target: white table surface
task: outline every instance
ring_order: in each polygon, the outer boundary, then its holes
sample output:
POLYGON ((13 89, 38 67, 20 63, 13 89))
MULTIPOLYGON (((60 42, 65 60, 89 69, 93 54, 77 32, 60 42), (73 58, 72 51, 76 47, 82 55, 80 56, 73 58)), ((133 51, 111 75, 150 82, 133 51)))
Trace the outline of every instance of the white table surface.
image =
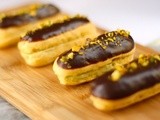
POLYGON ((49 2, 47 3, 51 2, 55 4, 61 8, 64 11, 74 15, 78 13, 81 14, 88 16, 91 20, 92 21, 99 26, 108 30, 115 30, 119 28, 122 29, 126 29, 130 31, 132 36, 136 42, 137 42, 143 45, 146 45, 150 43, 155 40, 159 39, 160 37, 160 0, 7 0, 1 0, 0 9, 0 10, 17 5, 19 5, 36 1, 49 2))

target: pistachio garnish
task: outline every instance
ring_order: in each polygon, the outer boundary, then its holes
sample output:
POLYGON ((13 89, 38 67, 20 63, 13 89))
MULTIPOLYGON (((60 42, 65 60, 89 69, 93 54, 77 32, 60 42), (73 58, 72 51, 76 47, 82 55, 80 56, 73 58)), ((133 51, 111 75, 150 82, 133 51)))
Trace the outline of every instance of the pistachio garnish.
POLYGON ((79 46, 73 46, 72 49, 73 52, 80 52, 78 51, 82 48, 79 46))
POLYGON ((136 63, 137 62, 132 62, 130 65, 132 69, 136 69, 138 67, 136 63))
POLYGON ((158 60, 160 61, 160 55, 154 55, 153 57, 158 60))
POLYGON ((74 53, 72 52, 67 55, 67 59, 73 59, 74 53))
POLYGON ((125 74, 127 70, 126 71, 126 67, 125 69, 123 65, 115 65, 115 70, 111 75, 111 80, 116 81, 121 78, 121 76, 125 74))
POLYGON ((60 60, 61 62, 65 63, 67 61, 67 57, 66 56, 62 56, 60 60))
POLYGON ((111 74, 111 79, 112 81, 116 81, 119 80, 122 75, 120 71, 116 70, 111 74))

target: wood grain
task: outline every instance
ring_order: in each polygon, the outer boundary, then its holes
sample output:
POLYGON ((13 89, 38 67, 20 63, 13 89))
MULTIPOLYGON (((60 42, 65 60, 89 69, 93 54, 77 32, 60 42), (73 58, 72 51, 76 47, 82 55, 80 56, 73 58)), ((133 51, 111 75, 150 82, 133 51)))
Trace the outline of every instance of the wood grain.
MULTIPOLYGON (((160 96, 158 95, 137 104, 131 106, 122 110, 107 113, 99 111, 93 107, 89 98, 90 92, 90 87, 89 83, 72 87, 70 86, 66 86, 60 85, 55 75, 52 70, 52 64, 45 67, 37 68, 32 68, 26 65, 22 59, 16 47, 0 50, 0 95, 13 105, 23 112, 32 119, 45 120, 85 120, 83 119, 92 120, 98 119, 101 120, 105 119, 110 120, 125 120, 123 119, 130 120, 140 119, 147 120, 160 120, 160 96)), ((138 54, 142 53, 147 54, 157 53, 150 49, 137 44, 136 47, 135 58, 138 54)))

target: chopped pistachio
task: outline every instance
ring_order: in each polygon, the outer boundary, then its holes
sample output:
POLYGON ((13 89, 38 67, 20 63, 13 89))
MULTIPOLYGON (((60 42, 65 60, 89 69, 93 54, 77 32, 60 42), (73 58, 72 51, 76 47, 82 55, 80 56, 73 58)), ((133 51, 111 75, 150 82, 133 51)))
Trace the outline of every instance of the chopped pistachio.
POLYGON ((104 42, 107 44, 105 45, 108 45, 108 41, 104 42))
POLYGON ((111 74, 111 80, 113 81, 117 81, 119 78, 120 80, 120 78, 122 75, 120 71, 116 70, 111 74))
POLYGON ((129 31, 123 30, 118 29, 117 32, 121 35, 126 36, 124 37, 128 37, 130 33, 129 31))
POLYGON ((126 72, 126 68, 124 66, 120 65, 115 65, 115 69, 119 71, 123 74, 126 72))
POLYGON ((145 67, 149 64, 149 61, 144 61, 141 65, 145 67))
POLYGON ((128 31, 126 31, 127 37, 130 35, 130 32, 128 31))
POLYGON ((138 58, 138 63, 141 64, 145 61, 145 55, 144 54, 140 54, 138 58))
POLYGON ((104 49, 108 48, 104 45, 101 47, 104 49))
POLYGON ((37 12, 34 10, 32 10, 29 14, 32 16, 36 16, 37 12))
POLYGON ((110 37, 113 37, 114 33, 113 35, 113 32, 112 32, 108 33, 109 38, 110 37))
POLYGON ((115 41, 111 38, 107 38, 108 41, 112 42, 115 41))
POLYGON ((79 52, 80 55, 83 55, 83 52, 79 52))
POLYGON ((97 40, 97 43, 100 44, 102 42, 99 40, 97 40))
POLYGON ((74 53, 72 52, 67 55, 67 59, 73 59, 74 53))
POLYGON ((6 15, 3 13, 1 13, 0 16, 0 20, 2 20, 6 15))
POLYGON ((78 14, 74 17, 79 18, 84 18, 86 17, 79 14, 78 14))
POLYGON ((79 46, 73 46, 72 49, 73 52, 77 52, 82 48, 79 46))
POLYGON ((139 58, 143 58, 145 55, 144 54, 140 54, 139 57, 139 58))
POLYGON ((144 59, 140 58, 138 60, 139 65, 140 63, 141 65, 144 61, 144 59))
POLYGON ((155 62, 155 59, 152 55, 149 60, 152 64, 153 63, 155 62))
POLYGON ((94 44, 98 44, 94 41, 91 41, 90 43, 91 45, 94 44))
POLYGON ((160 61, 160 55, 154 55, 154 58, 160 61))
POLYGON ((136 69, 138 67, 136 63, 134 62, 133 62, 130 64, 131 68, 136 69))
POLYGON ((113 37, 113 40, 116 40, 116 37, 113 37))
POLYGON ((108 33, 106 31, 105 36, 108 37, 108 33))
POLYGON ((67 61, 67 57, 63 56, 62 56, 60 60, 60 61, 65 63, 67 61))

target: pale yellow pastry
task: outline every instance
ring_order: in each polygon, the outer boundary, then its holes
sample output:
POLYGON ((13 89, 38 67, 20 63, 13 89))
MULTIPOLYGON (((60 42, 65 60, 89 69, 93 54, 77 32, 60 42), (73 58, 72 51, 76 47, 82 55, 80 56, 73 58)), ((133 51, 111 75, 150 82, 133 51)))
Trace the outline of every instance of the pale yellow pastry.
POLYGON ((28 32, 25 36, 23 36, 21 41, 18 43, 18 47, 22 56, 27 64, 31 66, 41 66, 46 65, 53 62, 58 55, 59 57, 59 55, 67 50, 69 50, 72 46, 76 45, 80 45, 84 44, 86 38, 90 37, 94 37, 98 35, 96 28, 86 17, 76 16, 74 17, 68 18, 53 24, 51 23, 48 25, 41 26, 43 27, 35 30, 35 31, 28 32))
POLYGON ((127 31, 123 30, 119 30, 117 31, 109 32, 101 35, 94 39, 87 39, 86 45, 82 46, 75 46, 71 49, 68 51, 59 56, 55 61, 53 67, 53 69, 59 80, 61 84, 68 85, 75 85, 86 82, 90 81, 106 72, 107 72, 113 69, 115 64, 124 64, 132 60, 133 59, 133 55, 135 48, 134 42, 132 38, 127 31))
POLYGON ((160 93, 160 55, 145 56, 139 55, 141 56, 137 59, 123 66, 117 66, 114 71, 110 72, 111 73, 106 73, 99 77, 95 79, 96 80, 92 83, 91 98, 93 105, 98 109, 104 111, 109 111, 118 109, 123 108, 141 101, 159 93, 160 93))
POLYGON ((20 40, 20 36, 25 34, 28 30, 32 30, 38 27, 42 24, 47 22, 49 20, 53 22, 64 19, 65 15, 59 12, 58 8, 50 4, 32 4, 34 5, 29 5, 25 7, 21 8, 18 8, 9 12, 9 11, 6 13, 0 13, 0 48, 3 48, 8 47, 15 44, 20 40))

